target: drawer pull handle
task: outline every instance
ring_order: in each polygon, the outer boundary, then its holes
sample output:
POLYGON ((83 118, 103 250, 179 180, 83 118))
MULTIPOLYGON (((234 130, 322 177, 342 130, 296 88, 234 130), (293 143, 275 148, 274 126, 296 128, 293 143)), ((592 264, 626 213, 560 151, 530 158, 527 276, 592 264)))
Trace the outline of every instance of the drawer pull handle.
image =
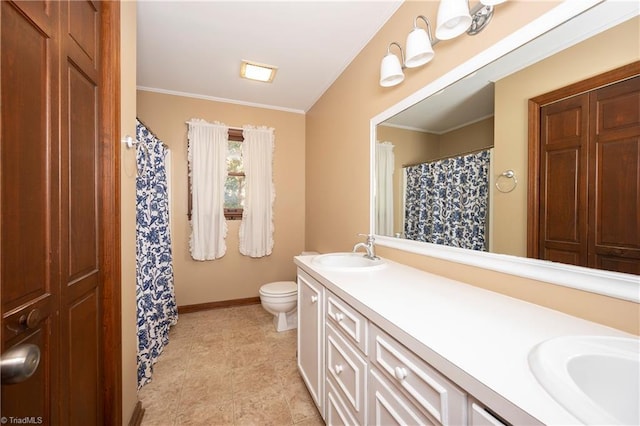
POLYGON ((343 314, 338 312, 338 313, 335 314, 335 317, 336 321, 340 322, 344 319, 344 315, 343 314))
POLYGON ((336 375, 340 375, 340 374, 343 370, 343 366, 340 364, 336 364, 334 368, 336 375))
POLYGON ((407 372, 405 368, 401 367, 396 367, 394 371, 395 378, 400 381, 404 380, 407 376, 407 372))
POLYGON ((311 303, 316 303, 318 299, 319 298, 315 295, 312 295, 310 299, 311 301, 311 303))

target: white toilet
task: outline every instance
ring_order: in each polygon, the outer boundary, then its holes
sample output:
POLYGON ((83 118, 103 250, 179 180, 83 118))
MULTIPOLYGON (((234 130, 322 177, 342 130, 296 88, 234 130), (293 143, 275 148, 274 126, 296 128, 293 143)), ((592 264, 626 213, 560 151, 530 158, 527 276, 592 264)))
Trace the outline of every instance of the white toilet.
POLYGON ((278 282, 273 282, 262 285, 259 291, 261 303, 264 309, 275 316, 274 321, 277 332, 289 330, 297 328, 297 283, 292 281, 280 281, 278 282))
MULTIPOLYGON (((259 291, 261 303, 264 309, 268 312, 274 315, 274 324, 277 332, 289 330, 297 328, 297 283, 294 281, 279 281, 269 283, 262 285, 259 291)), ((317 252, 302 252, 302 255, 317 255, 317 252)))

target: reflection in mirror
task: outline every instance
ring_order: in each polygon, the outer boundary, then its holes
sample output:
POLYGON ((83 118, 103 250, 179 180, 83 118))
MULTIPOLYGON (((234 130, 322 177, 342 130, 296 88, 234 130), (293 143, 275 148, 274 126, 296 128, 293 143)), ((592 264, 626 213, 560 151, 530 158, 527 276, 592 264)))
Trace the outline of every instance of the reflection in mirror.
MULTIPOLYGON (((576 10, 577 16, 544 32, 507 54, 471 68, 480 61, 472 60, 430 84, 416 94, 372 119, 372 167, 373 172, 372 227, 382 244, 411 251, 431 250, 428 243, 421 249, 415 242, 435 242, 448 245, 522 257, 527 256, 527 210, 528 100, 540 95, 638 60, 638 35, 640 24, 637 3, 608 1, 589 9, 576 10), (471 227, 452 229, 454 236, 471 237, 471 241, 446 242, 413 230, 416 220, 425 220, 424 229, 438 229, 452 225, 451 220, 435 226, 432 219, 427 223, 426 195, 419 194, 412 182, 416 167, 420 168, 421 184, 438 180, 451 181, 451 172, 444 164, 438 177, 426 178, 425 170, 444 162, 463 163, 468 156, 486 151, 490 161, 486 168, 465 166, 458 174, 463 180, 475 182, 484 189, 470 192, 484 198, 484 207, 445 212, 448 218, 475 220, 471 227), (630 48, 623 54, 617 51, 625 44, 630 48), (485 240, 479 244, 473 240, 482 234, 485 240)), ((470 198, 460 185, 438 191, 451 192, 458 204, 470 198)))
MULTIPOLYGON (((479 250, 488 250, 488 212, 490 187, 489 182, 490 162, 493 145, 493 116, 478 118, 460 127, 444 128, 445 121, 438 121, 427 129, 397 125, 390 121, 377 126, 377 137, 380 141, 376 148, 376 162, 386 162, 385 151, 394 156, 393 174, 378 174, 377 183, 379 187, 376 193, 380 201, 393 199, 393 204, 378 208, 380 212, 391 211, 386 215, 378 213, 379 218, 386 217, 386 222, 377 222, 377 234, 407 238, 413 240, 479 250)), ((492 110, 493 103, 489 102, 492 110)))
MULTIPOLYGON (((495 119, 496 104, 518 97, 512 93, 505 97, 495 86, 521 80, 527 66, 536 66, 539 70, 557 68, 560 61, 580 52, 580 44, 569 48, 578 41, 579 28, 593 28, 594 17, 602 24, 599 10, 590 10, 581 16, 582 21, 574 20, 549 32, 514 51, 473 72, 456 82, 378 124, 376 128, 376 195, 375 234, 388 236, 522 256, 526 255, 526 217, 513 217, 522 214, 514 205, 526 200, 526 181, 522 178, 518 186, 517 176, 526 176, 526 132, 518 139, 507 143, 520 144, 519 151, 525 155, 518 165, 511 162, 513 147, 503 149, 504 143, 494 150, 495 132, 501 133, 510 123, 505 123, 503 118, 495 119), (519 229, 501 232, 500 226, 490 227, 496 215, 502 219, 517 221, 519 229), (492 205, 497 192, 513 193, 512 204, 492 205), (567 34, 573 34, 567 50, 551 56, 567 38, 567 34), (513 238, 516 233, 520 237, 519 246, 515 247, 504 241, 513 238), (492 169, 500 158, 502 163, 500 168, 492 169), (486 165, 481 162, 485 157, 489 159, 486 165)), ((526 115, 527 90, 523 89, 519 108, 526 115)), ((546 83, 547 87, 559 88, 563 83, 559 77, 556 87, 552 81, 546 83)), ((631 27, 634 23, 626 21, 617 25, 631 27)), ((614 10, 613 15, 629 12, 614 10)))

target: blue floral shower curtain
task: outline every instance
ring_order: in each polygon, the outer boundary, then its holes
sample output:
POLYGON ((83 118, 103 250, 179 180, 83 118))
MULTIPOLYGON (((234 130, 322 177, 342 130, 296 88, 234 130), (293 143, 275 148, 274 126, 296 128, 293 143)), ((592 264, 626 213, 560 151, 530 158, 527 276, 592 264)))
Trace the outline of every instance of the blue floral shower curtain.
POLYGON ((151 380, 153 366, 168 341, 169 327, 177 323, 177 309, 175 299, 170 230, 169 225, 169 207, 167 177, 165 163, 167 148, 143 124, 137 121, 137 161, 138 175, 136 179, 136 270, 137 327, 138 347, 137 355, 138 381, 138 389, 151 380))
POLYGON ((405 235, 407 239, 469 249, 486 251, 485 233, 488 199, 488 177, 490 158, 490 150, 485 150, 475 153, 421 164, 406 168, 405 235))

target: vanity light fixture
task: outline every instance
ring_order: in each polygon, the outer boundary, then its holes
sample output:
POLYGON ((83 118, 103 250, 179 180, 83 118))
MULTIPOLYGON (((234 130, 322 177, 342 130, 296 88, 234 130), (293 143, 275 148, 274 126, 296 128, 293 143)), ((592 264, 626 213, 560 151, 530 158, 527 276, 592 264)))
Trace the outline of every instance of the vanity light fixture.
POLYGON ((454 38, 465 32, 470 35, 475 35, 485 28, 491 19, 493 12, 493 6, 503 3, 507 0, 481 0, 471 11, 469 8, 469 0, 441 0, 438 10, 438 14, 436 32, 436 38, 440 40, 446 40, 454 38))
POLYGON ((241 77, 248 79, 264 82, 272 82, 275 76, 277 69, 277 67, 245 60, 242 60, 240 71, 241 77))
POLYGON ((486 27, 490 21, 493 15, 494 6, 485 6, 479 8, 472 16, 472 20, 471 24, 466 32, 469 35, 476 35, 486 27))
POLYGON ((506 0, 480 0, 481 3, 486 6, 493 6, 506 2, 506 0))
POLYGON ((434 56, 434 52, 432 46, 433 40, 430 23, 429 23, 428 19, 421 15, 419 15, 414 20, 414 27, 407 37, 406 44, 406 58, 405 63, 406 67, 411 68, 422 66, 432 60, 434 56), (422 19, 425 23, 428 31, 418 27, 418 19, 422 19))
POLYGON ((469 0, 440 0, 437 17, 437 24, 434 38, 432 36, 431 27, 428 19, 422 15, 417 16, 414 20, 413 30, 408 34, 406 42, 406 61, 402 58, 402 62, 390 50, 392 45, 396 45, 400 50, 402 57, 403 51, 401 46, 396 42, 390 43, 381 64, 380 73, 380 85, 384 87, 390 87, 401 83, 404 79, 403 69, 419 67, 431 61, 435 55, 433 48, 439 41, 455 38, 465 32, 469 35, 476 35, 486 27, 492 18, 494 10, 493 6, 502 3, 508 0, 482 0, 471 9, 469 7, 469 0), (418 19, 422 19, 426 23, 427 31, 418 26, 418 19))
POLYGON ((468 0, 441 0, 439 6, 437 16, 436 37, 440 40, 448 40, 456 37, 467 31, 467 29, 471 26, 472 20, 470 13, 468 0))
POLYGON ((380 74, 380 85, 384 87, 389 87, 394 86, 400 83, 404 80, 403 66, 404 62, 404 55, 401 47, 396 41, 389 44, 387 53, 384 57, 381 63, 380 74), (402 61, 402 63, 395 54, 391 53, 391 46, 396 45, 400 50, 402 61))

